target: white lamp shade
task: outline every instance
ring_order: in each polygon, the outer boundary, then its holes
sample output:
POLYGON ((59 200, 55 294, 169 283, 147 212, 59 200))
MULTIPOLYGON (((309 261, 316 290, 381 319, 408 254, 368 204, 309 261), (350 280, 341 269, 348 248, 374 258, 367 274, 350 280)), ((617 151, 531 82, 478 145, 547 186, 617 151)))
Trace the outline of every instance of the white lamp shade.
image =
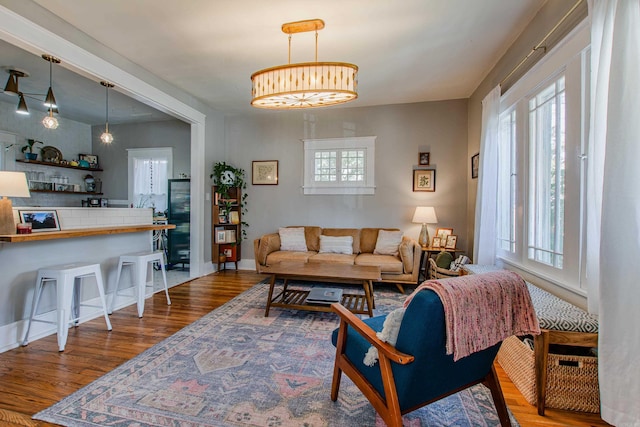
POLYGON ((0 171, 0 196, 13 197, 30 197, 29 189, 25 173, 23 172, 0 171))
POLYGON ((416 207, 416 209, 412 221, 414 223, 429 223, 433 224, 438 222, 435 211, 434 207, 416 207))

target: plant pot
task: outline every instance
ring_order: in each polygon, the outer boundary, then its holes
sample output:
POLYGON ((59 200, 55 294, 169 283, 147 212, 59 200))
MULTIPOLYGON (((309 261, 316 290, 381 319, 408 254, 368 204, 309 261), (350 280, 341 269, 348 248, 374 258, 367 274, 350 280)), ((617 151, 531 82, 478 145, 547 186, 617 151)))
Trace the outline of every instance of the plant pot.
POLYGON ((25 155, 25 159, 28 160, 37 160, 37 153, 24 153, 25 155))

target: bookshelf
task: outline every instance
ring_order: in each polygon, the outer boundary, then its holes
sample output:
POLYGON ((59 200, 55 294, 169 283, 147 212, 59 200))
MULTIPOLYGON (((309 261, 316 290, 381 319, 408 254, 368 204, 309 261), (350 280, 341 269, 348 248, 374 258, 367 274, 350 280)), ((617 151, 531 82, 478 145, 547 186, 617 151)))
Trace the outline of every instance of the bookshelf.
POLYGON ((218 272, 221 268, 226 269, 226 263, 231 262, 235 263, 235 269, 238 270, 238 263, 241 259, 241 245, 238 243, 241 238, 242 226, 242 211, 239 202, 242 197, 242 189, 238 187, 230 188, 227 199, 217 192, 217 186, 212 186, 212 234, 211 238, 212 246, 212 262, 218 265, 218 272), (221 254, 225 256, 222 262, 221 254))

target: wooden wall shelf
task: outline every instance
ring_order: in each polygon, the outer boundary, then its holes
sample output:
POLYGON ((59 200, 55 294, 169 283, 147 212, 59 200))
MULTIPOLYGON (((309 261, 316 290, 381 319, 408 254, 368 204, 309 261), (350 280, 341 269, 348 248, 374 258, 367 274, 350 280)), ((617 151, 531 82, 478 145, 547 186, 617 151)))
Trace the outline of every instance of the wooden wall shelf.
POLYGON ((65 165, 57 163, 32 160, 20 159, 16 159, 16 162, 48 166, 63 168, 72 169, 83 170, 87 171, 100 172, 104 170, 101 168, 89 168, 77 166, 65 165))

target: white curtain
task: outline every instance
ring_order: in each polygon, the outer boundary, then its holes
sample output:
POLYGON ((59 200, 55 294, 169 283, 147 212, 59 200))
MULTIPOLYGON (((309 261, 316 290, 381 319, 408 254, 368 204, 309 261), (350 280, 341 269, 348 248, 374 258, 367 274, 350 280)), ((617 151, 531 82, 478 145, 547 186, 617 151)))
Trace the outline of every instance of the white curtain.
POLYGON ((616 426, 640 426, 640 312, 637 307, 640 300, 640 36, 640 3, 636 0, 590 0, 589 5, 592 28, 592 92, 588 194, 590 198, 588 209, 587 259, 590 303, 594 296, 599 296, 599 376, 602 419, 616 426))
POLYGON ((482 100, 482 123, 478 183, 475 216, 474 251, 474 263, 492 265, 496 263, 496 229, 497 207, 499 122, 501 90, 499 84, 482 100))
POLYGON ((163 159, 158 160, 154 159, 146 159, 136 158, 134 162, 134 203, 136 207, 154 207, 157 212, 162 212, 167 209, 168 185, 168 173, 167 160, 163 159))

